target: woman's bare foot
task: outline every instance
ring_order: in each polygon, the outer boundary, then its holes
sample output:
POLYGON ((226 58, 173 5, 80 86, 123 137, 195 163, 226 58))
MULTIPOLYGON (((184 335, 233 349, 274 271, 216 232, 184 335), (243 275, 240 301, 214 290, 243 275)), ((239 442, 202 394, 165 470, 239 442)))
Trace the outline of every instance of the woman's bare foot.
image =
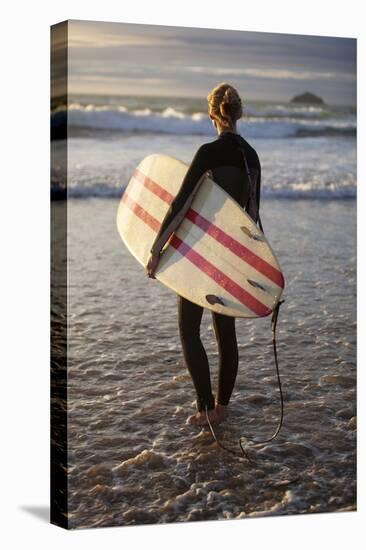
MULTIPOLYGON (((197 425, 199 426, 208 425, 207 419, 206 417, 206 411, 203 411, 199 412, 199 411, 195 413, 195 414, 188 417, 186 423, 192 425, 197 425)), ((218 421, 216 411, 216 409, 209 409, 207 412, 208 413, 208 417, 211 423, 214 423, 218 421)))
POLYGON ((223 421, 227 418, 228 414, 227 407, 228 406, 222 405, 216 402, 215 408, 217 420, 218 423, 223 421))

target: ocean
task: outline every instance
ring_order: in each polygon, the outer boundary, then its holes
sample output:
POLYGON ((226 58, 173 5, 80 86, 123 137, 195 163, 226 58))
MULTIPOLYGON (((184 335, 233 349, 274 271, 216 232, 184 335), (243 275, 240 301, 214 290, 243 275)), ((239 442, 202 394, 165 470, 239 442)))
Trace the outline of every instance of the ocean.
MULTIPOLYGON (((69 108, 69 131, 70 141, 68 165, 68 197, 90 196, 119 197, 139 160, 153 151, 172 155, 189 164, 197 148, 203 143, 216 139, 216 135, 208 116, 205 101, 187 98, 109 97, 85 97, 71 96, 69 108)), ((298 104, 254 103, 245 107, 245 116, 237 125, 238 132, 257 149, 262 164, 263 180, 263 197, 294 198, 356 198, 356 110, 350 107, 304 106, 298 104)), ((55 191, 64 183, 59 181, 56 162, 52 175, 52 186, 55 191)), ((63 120, 64 110, 53 111, 52 122, 55 127, 63 120)), ((63 146, 55 141, 54 150, 57 157, 57 147, 63 146)))
MULTIPOLYGON (((252 464, 219 448, 208 429, 189 426, 184 421, 194 410, 194 388, 183 359, 178 332, 176 294, 148 276, 122 243, 116 228, 117 204, 137 164, 151 152, 168 154, 189 163, 200 144, 217 139, 206 112, 204 100, 175 98, 72 96, 69 113, 68 176, 68 428, 69 519, 71 528, 136 525, 356 510, 356 194, 356 114, 354 108, 249 102, 237 130, 257 150, 262 166, 261 216, 264 230, 285 275, 286 284, 277 329, 277 349, 285 403, 284 425, 277 439, 268 444, 249 447, 252 464)), ((229 418, 215 429, 221 443, 240 452, 237 439, 244 433, 262 439, 274 432, 280 408, 272 348, 270 318, 258 319, 236 319, 239 354, 239 374, 229 406, 229 418)), ((208 354, 214 391, 217 383, 217 349, 209 310, 204 311, 200 335, 208 354)), ((54 160, 51 174, 53 197, 58 198, 65 183, 57 156, 66 143, 60 140, 52 141, 54 160)), ((54 128, 63 119, 62 109, 52 114, 54 128)), ((53 205, 62 209, 62 199, 53 205)))

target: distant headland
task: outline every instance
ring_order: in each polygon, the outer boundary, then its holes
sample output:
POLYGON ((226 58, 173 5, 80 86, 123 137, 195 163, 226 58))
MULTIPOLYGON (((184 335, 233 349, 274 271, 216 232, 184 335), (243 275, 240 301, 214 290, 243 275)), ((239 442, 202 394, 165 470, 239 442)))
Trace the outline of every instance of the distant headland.
POLYGON ((309 92, 304 93, 293 97, 290 102, 293 103, 298 103, 317 104, 324 104, 324 102, 322 98, 314 94, 309 92))

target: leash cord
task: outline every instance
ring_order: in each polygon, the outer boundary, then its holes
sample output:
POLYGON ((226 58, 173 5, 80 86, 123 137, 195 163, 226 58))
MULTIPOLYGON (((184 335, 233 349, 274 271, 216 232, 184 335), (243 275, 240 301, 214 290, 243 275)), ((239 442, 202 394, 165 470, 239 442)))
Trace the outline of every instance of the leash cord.
POLYGON ((245 435, 240 436, 239 441, 240 448, 242 452, 242 456, 225 446, 218 440, 208 416, 208 412, 207 405, 205 405, 206 418, 213 437, 218 445, 225 450, 236 456, 242 457, 243 456, 251 463, 253 462, 244 448, 242 444, 242 438, 253 444, 262 444, 267 443, 275 439, 278 435, 282 427, 284 414, 284 402, 282 388, 278 363, 276 343, 276 328, 280 305, 286 300, 280 300, 273 311, 271 323, 272 333, 272 340, 274 353, 275 363, 280 399, 280 418, 276 429, 272 436, 267 439, 260 440, 252 439, 245 435))
POLYGON ((242 455, 241 455, 239 454, 235 451, 223 445, 217 438, 211 423, 209 419, 207 405, 205 405, 206 418, 213 437, 216 442, 221 448, 234 455, 234 456, 238 456, 241 458, 243 454, 243 456, 251 463, 252 463, 252 461, 246 451, 242 446, 240 440, 239 440, 241 451, 242 449, 242 455))
POLYGON ((246 435, 242 435, 239 439, 240 447, 241 445, 241 440, 244 439, 253 443, 254 444, 262 444, 270 442, 275 439, 278 435, 281 429, 283 423, 284 411, 284 402, 282 388, 278 363, 276 343, 276 328, 279 310, 280 306, 285 300, 278 301, 278 304, 273 312, 271 324, 272 326, 272 340, 274 353, 276 372, 280 397, 280 418, 276 429, 272 436, 266 439, 258 440, 250 438, 246 435))

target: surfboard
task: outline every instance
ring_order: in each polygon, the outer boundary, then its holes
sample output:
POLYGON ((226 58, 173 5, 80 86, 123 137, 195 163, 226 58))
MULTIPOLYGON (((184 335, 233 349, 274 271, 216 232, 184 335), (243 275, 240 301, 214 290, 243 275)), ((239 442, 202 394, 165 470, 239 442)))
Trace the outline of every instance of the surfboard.
MULTIPOLYGON (((241 206, 211 178, 206 176, 201 181, 191 204, 180 224, 163 247, 155 278, 174 292, 203 307, 221 314, 237 317, 265 317, 273 311, 281 297, 285 284, 284 277, 278 261, 267 239, 241 206)), ((138 165, 122 195, 117 211, 117 228, 123 243, 140 264, 145 267, 150 256, 150 251, 170 204, 178 192, 188 169, 186 164, 172 157, 158 154, 150 154, 138 165)))

